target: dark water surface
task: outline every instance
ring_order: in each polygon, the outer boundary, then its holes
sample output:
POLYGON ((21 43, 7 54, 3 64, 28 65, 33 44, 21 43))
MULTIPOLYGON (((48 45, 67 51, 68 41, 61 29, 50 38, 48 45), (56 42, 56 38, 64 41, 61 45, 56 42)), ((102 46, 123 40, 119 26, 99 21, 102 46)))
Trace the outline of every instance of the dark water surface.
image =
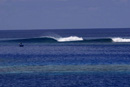
POLYGON ((18 30, 6 31, 0 31, 0 87, 129 87, 130 85, 130 33, 130 29, 74 29, 66 29, 62 30, 24 30, 16 31, 18 30), (24 45, 24 47, 19 47, 18 45, 21 41, 24 45))

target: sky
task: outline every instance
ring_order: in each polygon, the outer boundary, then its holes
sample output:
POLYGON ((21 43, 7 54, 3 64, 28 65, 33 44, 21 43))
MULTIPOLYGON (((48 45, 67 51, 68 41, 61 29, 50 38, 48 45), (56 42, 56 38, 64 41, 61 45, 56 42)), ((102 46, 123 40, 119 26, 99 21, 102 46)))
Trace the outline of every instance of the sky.
POLYGON ((10 30, 33 29, 66 29, 85 28, 130 28, 130 0, 0 0, 0 30, 10 30))

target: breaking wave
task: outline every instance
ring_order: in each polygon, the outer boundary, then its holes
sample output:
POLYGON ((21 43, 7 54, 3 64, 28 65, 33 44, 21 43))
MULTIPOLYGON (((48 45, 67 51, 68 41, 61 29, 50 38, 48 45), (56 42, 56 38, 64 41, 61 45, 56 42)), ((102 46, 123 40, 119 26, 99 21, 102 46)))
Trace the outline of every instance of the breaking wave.
POLYGON ((33 38, 29 38, 19 39, 21 38, 17 39, 4 40, 0 40, 0 42, 16 42, 20 43, 18 42, 29 43, 65 43, 69 42, 80 43, 107 43, 110 42, 108 43, 116 42, 114 43, 119 42, 130 42, 130 39, 126 38, 102 38, 88 39, 81 37, 76 36, 64 37, 60 37, 56 38, 58 37, 46 36, 41 36, 43 37, 33 38))
POLYGON ((130 42, 130 39, 122 38, 112 38, 113 42, 130 42))
POLYGON ((48 38, 52 38, 58 41, 59 42, 64 42, 77 41, 82 41, 85 40, 81 37, 73 36, 67 37, 63 37, 57 38, 48 36, 48 38))

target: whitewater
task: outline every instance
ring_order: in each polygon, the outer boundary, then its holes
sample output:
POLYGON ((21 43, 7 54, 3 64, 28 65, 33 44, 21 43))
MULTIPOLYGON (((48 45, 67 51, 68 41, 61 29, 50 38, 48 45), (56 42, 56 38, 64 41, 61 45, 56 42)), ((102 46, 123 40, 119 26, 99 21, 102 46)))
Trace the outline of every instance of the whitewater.
POLYGON ((100 37, 96 38, 92 38, 88 37, 90 38, 84 37, 86 38, 75 36, 61 37, 46 36, 41 36, 41 37, 27 38, 15 38, 5 39, 1 39, 0 42, 25 42, 26 43, 27 42, 34 43, 38 42, 36 43, 40 42, 44 43, 45 41, 46 43, 49 42, 53 43, 57 42, 61 43, 68 42, 74 42, 72 43, 77 42, 86 43, 84 42, 89 43, 87 42, 91 43, 95 42, 96 43, 101 42, 105 42, 103 43, 107 42, 105 43, 109 42, 113 43, 112 42, 118 43, 123 42, 125 43, 126 41, 127 43, 130 42, 130 39, 128 38, 115 37, 111 38, 110 37, 106 37, 98 38, 100 37))
MULTIPOLYGON (((118 38, 114 37, 116 38, 108 38, 110 37, 102 38, 97 38, 89 39, 91 38, 87 39, 86 40, 87 36, 85 39, 82 37, 75 36, 63 37, 58 38, 49 36, 41 36, 44 38, 45 37, 54 39, 58 41, 59 42, 65 42, 78 41, 82 41, 80 42, 85 41, 94 41, 95 40, 96 41, 97 39, 97 42, 102 40, 107 40, 111 39, 113 43, 114 42, 130 42, 130 39, 126 38, 122 38, 116 37, 118 38)), ((106 41, 104 41, 104 42, 105 42, 106 41)))

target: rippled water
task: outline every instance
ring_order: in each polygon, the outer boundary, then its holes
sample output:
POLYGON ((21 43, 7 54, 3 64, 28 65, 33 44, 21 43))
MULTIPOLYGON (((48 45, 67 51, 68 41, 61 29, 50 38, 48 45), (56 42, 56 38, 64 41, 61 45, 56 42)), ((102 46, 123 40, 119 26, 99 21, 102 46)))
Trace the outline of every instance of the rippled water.
MULTIPOLYGON (((67 42, 57 43, 51 42, 44 43, 44 41, 39 43, 35 42, 24 42, 24 47, 20 47, 18 46, 18 42, 0 42, 0 86, 3 87, 129 87, 130 75, 130 43, 128 42, 119 42, 115 43, 115 42, 110 43, 106 42, 102 42, 94 43, 96 42, 87 43, 83 43, 67 42)), ((121 29, 117 30, 110 29, 110 30, 97 31, 97 32, 93 30, 62 30, 64 31, 59 30, 31 31, 1 31, 0 33, 4 32, 6 34, 0 34, 0 36, 1 40, 6 39, 26 38, 31 38, 49 35, 45 32, 53 32, 52 34, 59 38, 59 36, 65 37, 74 36, 81 37, 86 39, 101 38, 115 38, 115 37, 119 39, 124 38, 128 39, 130 37, 129 35, 130 29, 124 29, 126 30, 121 29)))

